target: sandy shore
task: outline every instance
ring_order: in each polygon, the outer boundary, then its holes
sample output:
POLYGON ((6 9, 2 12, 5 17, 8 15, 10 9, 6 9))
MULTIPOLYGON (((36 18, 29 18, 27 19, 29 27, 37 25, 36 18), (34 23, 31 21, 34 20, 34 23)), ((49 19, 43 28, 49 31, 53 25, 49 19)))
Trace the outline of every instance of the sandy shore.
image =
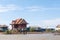
POLYGON ((48 34, 25 34, 27 35, 21 34, 16 34, 8 35, 0 34, 0 40, 60 40, 60 35, 48 34))

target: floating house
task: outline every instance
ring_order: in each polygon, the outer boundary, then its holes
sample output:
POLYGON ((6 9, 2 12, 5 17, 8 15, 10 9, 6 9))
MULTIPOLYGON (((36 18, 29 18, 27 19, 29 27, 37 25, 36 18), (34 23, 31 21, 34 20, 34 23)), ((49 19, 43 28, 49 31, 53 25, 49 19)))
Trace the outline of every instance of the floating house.
POLYGON ((36 26, 32 27, 34 26, 29 26, 27 29, 29 33, 30 31, 37 32, 47 32, 45 31, 50 32, 56 31, 55 30, 54 28, 47 28, 49 29, 45 28, 42 28, 37 26, 35 27, 36 26))
POLYGON ((35 32, 45 32, 47 30, 45 29, 44 29, 38 26, 31 26, 27 27, 28 32, 32 31, 35 32))
POLYGON ((27 26, 28 23, 23 19, 21 17, 20 19, 12 20, 11 24, 10 25, 12 26, 12 30, 15 30, 13 29, 20 31, 20 30, 24 30, 27 26))
POLYGON ((56 28, 56 30, 60 30, 60 25, 57 25, 56 28))
POLYGON ((0 25, 0 32, 4 32, 8 30, 8 26, 6 25, 0 25))

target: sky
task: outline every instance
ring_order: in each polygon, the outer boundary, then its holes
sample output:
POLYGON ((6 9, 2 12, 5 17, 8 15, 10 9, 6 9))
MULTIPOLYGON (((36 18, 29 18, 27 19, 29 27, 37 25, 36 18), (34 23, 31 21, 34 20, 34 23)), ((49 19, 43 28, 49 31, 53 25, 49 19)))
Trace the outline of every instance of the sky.
POLYGON ((60 25, 60 0, 0 0, 0 24, 5 24, 9 26, 10 26, 11 21, 19 18, 23 18, 24 19, 29 23, 28 26, 36 26, 45 27, 46 29, 47 26, 51 28, 55 28, 59 23, 60 25))

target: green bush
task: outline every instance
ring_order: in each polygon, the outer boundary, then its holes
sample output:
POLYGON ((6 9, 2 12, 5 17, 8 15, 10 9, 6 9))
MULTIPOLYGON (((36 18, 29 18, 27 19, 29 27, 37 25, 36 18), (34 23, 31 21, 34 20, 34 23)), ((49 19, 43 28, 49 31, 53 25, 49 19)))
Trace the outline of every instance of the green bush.
POLYGON ((11 30, 7 30, 6 33, 7 34, 12 34, 12 31, 11 30))
POLYGON ((34 32, 34 28, 30 28, 30 32, 34 32))
POLYGON ((12 30, 13 35, 14 34, 18 33, 18 30, 12 30))

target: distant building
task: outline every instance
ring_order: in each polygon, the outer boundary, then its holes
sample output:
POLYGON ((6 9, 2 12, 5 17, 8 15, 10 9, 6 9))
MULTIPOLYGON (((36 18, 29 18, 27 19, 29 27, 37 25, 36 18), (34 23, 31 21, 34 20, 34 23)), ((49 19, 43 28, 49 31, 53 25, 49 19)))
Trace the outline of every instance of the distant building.
POLYGON ((10 25, 12 26, 12 30, 16 29, 17 30, 22 30, 26 28, 28 23, 23 19, 22 18, 20 19, 12 20, 11 24, 10 25))
POLYGON ((47 28, 42 28, 38 26, 34 27, 36 26, 31 26, 27 28, 28 32, 32 31, 35 32, 46 32, 47 29, 48 32, 52 32, 56 29, 51 28, 45 29, 47 28))
POLYGON ((56 30, 60 30, 60 25, 57 25, 56 28, 56 30))
POLYGON ((30 26, 26 29, 29 31, 33 30, 33 32, 43 32, 47 29, 44 29, 38 26, 30 26))
POLYGON ((4 31, 8 30, 8 26, 6 25, 0 25, 0 32, 6 32, 4 31))

